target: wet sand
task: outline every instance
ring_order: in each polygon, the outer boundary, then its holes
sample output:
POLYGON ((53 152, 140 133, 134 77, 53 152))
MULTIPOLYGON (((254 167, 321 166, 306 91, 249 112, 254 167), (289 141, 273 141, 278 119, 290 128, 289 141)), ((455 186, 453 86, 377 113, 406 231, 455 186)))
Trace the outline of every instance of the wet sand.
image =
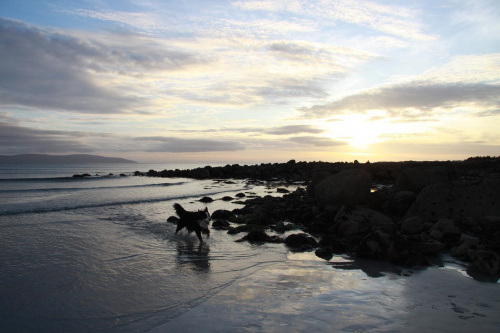
POLYGON ((467 276, 462 268, 452 265, 415 270, 398 271, 393 265, 365 260, 361 265, 362 269, 346 269, 351 261, 343 257, 335 257, 329 262, 316 259, 313 253, 290 253, 287 261, 269 265, 253 274, 237 280, 212 297, 167 323, 155 328, 152 332, 299 332, 304 331, 329 332, 497 332, 500 325, 500 286, 495 283, 478 282, 467 276))

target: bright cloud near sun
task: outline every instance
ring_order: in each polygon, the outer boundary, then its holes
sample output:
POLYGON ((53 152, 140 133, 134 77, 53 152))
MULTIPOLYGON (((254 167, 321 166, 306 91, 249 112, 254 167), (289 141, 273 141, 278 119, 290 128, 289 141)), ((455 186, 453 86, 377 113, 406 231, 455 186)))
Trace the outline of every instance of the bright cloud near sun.
POLYGON ((387 0, 359 1, 342 0, 182 1, 59 1, 7 0, 0 3, 0 154, 41 153, 57 154, 88 153, 123 157, 145 162, 256 163, 295 160, 396 160, 461 159, 477 155, 499 155, 500 148, 500 2, 493 0, 470 1, 462 0, 414 1, 398 2, 387 0))

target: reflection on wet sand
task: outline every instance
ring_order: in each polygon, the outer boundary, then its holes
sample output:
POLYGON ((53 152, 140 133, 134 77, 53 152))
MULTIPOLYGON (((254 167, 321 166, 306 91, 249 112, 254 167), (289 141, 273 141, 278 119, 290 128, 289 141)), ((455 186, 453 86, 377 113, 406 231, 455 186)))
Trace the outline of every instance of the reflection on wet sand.
POLYGON ((210 270, 209 254, 210 250, 209 244, 205 243, 201 243, 189 240, 179 240, 177 243, 177 254, 175 262, 178 267, 184 267, 188 266, 197 272, 201 272, 208 273, 210 270))

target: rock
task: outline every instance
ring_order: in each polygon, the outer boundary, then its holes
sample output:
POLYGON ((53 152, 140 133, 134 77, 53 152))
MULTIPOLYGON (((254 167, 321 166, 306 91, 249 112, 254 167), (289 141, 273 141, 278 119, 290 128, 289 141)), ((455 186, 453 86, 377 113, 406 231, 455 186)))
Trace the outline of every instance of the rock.
POLYGON ((461 259, 468 260, 469 258, 469 251, 471 250, 472 244, 465 242, 464 242, 459 245, 451 248, 450 250, 450 254, 454 257, 460 258, 461 259))
POLYGON ((417 241, 413 240, 409 242, 409 247, 413 250, 425 255, 437 253, 441 251, 445 248, 445 244, 435 241, 417 241))
POLYGON ((234 200, 234 198, 229 196, 225 196, 220 200, 226 201, 230 201, 234 200))
MULTIPOLYGON (((335 218, 335 223, 341 226, 345 221, 358 222, 358 232, 363 232, 374 228, 378 228, 384 231, 389 232, 393 232, 397 230, 397 226, 396 226, 391 218, 379 212, 369 208, 360 206, 358 206, 353 209, 345 207, 342 207, 337 214, 335 218)), ((356 226, 352 223, 349 227, 351 232, 356 226)))
POLYGON ((245 241, 254 242, 265 242, 280 243, 284 241, 279 237, 277 236, 271 236, 267 235, 264 231, 258 230, 254 231, 252 231, 242 238, 235 241, 236 242, 241 242, 245 241))
POLYGON ((406 169, 400 174, 395 183, 394 188, 397 191, 410 191, 418 193, 424 188, 430 185, 438 183, 446 182, 450 180, 446 167, 433 167, 431 168, 410 168, 406 169))
POLYGON ((333 257, 333 251, 332 247, 328 246, 327 247, 323 247, 316 250, 315 253, 317 257, 324 259, 328 261, 329 260, 333 257))
POLYGON ((385 260, 392 261, 396 256, 395 245, 390 236, 390 235, 385 233, 380 230, 377 230, 363 238, 356 248, 355 253, 357 257, 362 258, 378 260, 385 260))
POLYGON ((458 237, 461 233, 461 229, 455 225, 453 221, 449 219, 439 219, 434 225, 431 229, 431 231, 437 230, 438 231, 442 233, 443 237, 449 237, 450 235, 458 237))
POLYGON ((340 227, 339 225, 338 233, 343 236, 348 236, 356 234, 358 232, 359 226, 360 223, 352 220, 347 220, 349 221, 345 221, 341 222, 340 227))
POLYGON ((219 219, 226 220, 230 218, 230 217, 234 215, 231 211, 225 210, 216 210, 211 214, 212 219, 219 219))
POLYGON ((212 227, 213 229, 222 230, 229 230, 230 228, 230 223, 224 220, 216 220, 212 223, 212 227))
POLYGON ((313 172, 311 180, 308 185, 306 191, 309 197, 311 198, 315 198, 315 188, 318 183, 333 175, 329 172, 325 171, 316 171, 314 172, 313 172))
POLYGON ((348 252, 348 248, 344 242, 346 239, 335 234, 327 234, 323 235, 319 243, 319 245, 323 247, 327 247, 331 248, 333 253, 344 253, 348 252))
POLYGON ((319 206, 323 207, 327 205, 344 205, 353 206, 367 202, 370 193, 371 179, 369 173, 362 169, 349 169, 340 172, 320 181, 314 188, 316 200, 319 206))
POLYGON ((500 179, 485 179, 480 182, 469 180, 460 180, 447 183, 443 183, 431 185, 423 189, 416 199, 412 206, 408 211, 406 216, 419 216, 426 220, 437 220, 443 218, 459 221, 466 217, 469 218, 481 218, 485 216, 500 216, 500 179))
POLYGON ((215 201, 210 197, 206 197, 206 196, 202 198, 198 201, 205 203, 209 203, 215 201))
POLYGON ((495 252, 491 251, 477 250, 475 251, 470 251, 470 258, 473 265, 478 268, 479 271, 487 275, 494 275, 499 272, 500 260, 499 256, 495 252))
POLYGON ((476 237, 462 233, 460 238, 460 242, 465 243, 467 243, 471 245, 475 246, 479 245, 480 239, 477 237, 476 237))
POLYGON ((239 198, 242 198, 247 196, 243 193, 237 193, 235 196, 239 198))
POLYGON ((488 231, 495 232, 500 230, 500 216, 484 216, 479 219, 479 223, 483 228, 484 230, 488 231))
POLYGON ((291 230, 298 228, 298 226, 294 224, 289 223, 285 223, 282 221, 279 222, 275 224, 277 225, 274 226, 274 230, 278 232, 283 232, 291 230))
POLYGON ((430 233, 430 237, 436 240, 441 240, 443 237, 443 233, 441 231, 437 230, 431 230, 430 233))
POLYGON ((318 244, 316 240, 312 237, 304 233, 301 233, 297 234, 293 234, 288 236, 285 240, 285 244, 290 247, 301 250, 304 250, 311 249, 318 246, 318 244))
POLYGON ((417 234, 423 231, 424 229, 423 221, 420 217, 414 216, 412 217, 407 218, 402 222, 401 229, 401 233, 407 235, 412 235, 417 234))
POLYGON ((414 201, 416 197, 415 193, 411 191, 400 191, 395 194, 393 198, 389 202, 389 211, 393 214, 397 216, 403 216, 407 211, 411 205, 414 201))
POLYGON ((290 191, 288 189, 284 188, 277 188, 277 192, 280 193, 290 193, 290 191))

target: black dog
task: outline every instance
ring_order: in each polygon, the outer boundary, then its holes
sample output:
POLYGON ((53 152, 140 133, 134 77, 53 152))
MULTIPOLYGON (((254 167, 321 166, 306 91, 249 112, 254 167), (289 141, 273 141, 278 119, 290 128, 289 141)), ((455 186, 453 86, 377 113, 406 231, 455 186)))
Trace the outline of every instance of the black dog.
POLYGON ((210 231, 208 227, 211 218, 207 208, 195 212, 186 211, 179 203, 174 203, 174 208, 176 212, 180 219, 179 219, 175 233, 176 234, 185 227, 187 229, 188 233, 195 232, 200 242, 204 242, 203 241, 201 234, 206 234, 208 238, 210 235, 210 231))

